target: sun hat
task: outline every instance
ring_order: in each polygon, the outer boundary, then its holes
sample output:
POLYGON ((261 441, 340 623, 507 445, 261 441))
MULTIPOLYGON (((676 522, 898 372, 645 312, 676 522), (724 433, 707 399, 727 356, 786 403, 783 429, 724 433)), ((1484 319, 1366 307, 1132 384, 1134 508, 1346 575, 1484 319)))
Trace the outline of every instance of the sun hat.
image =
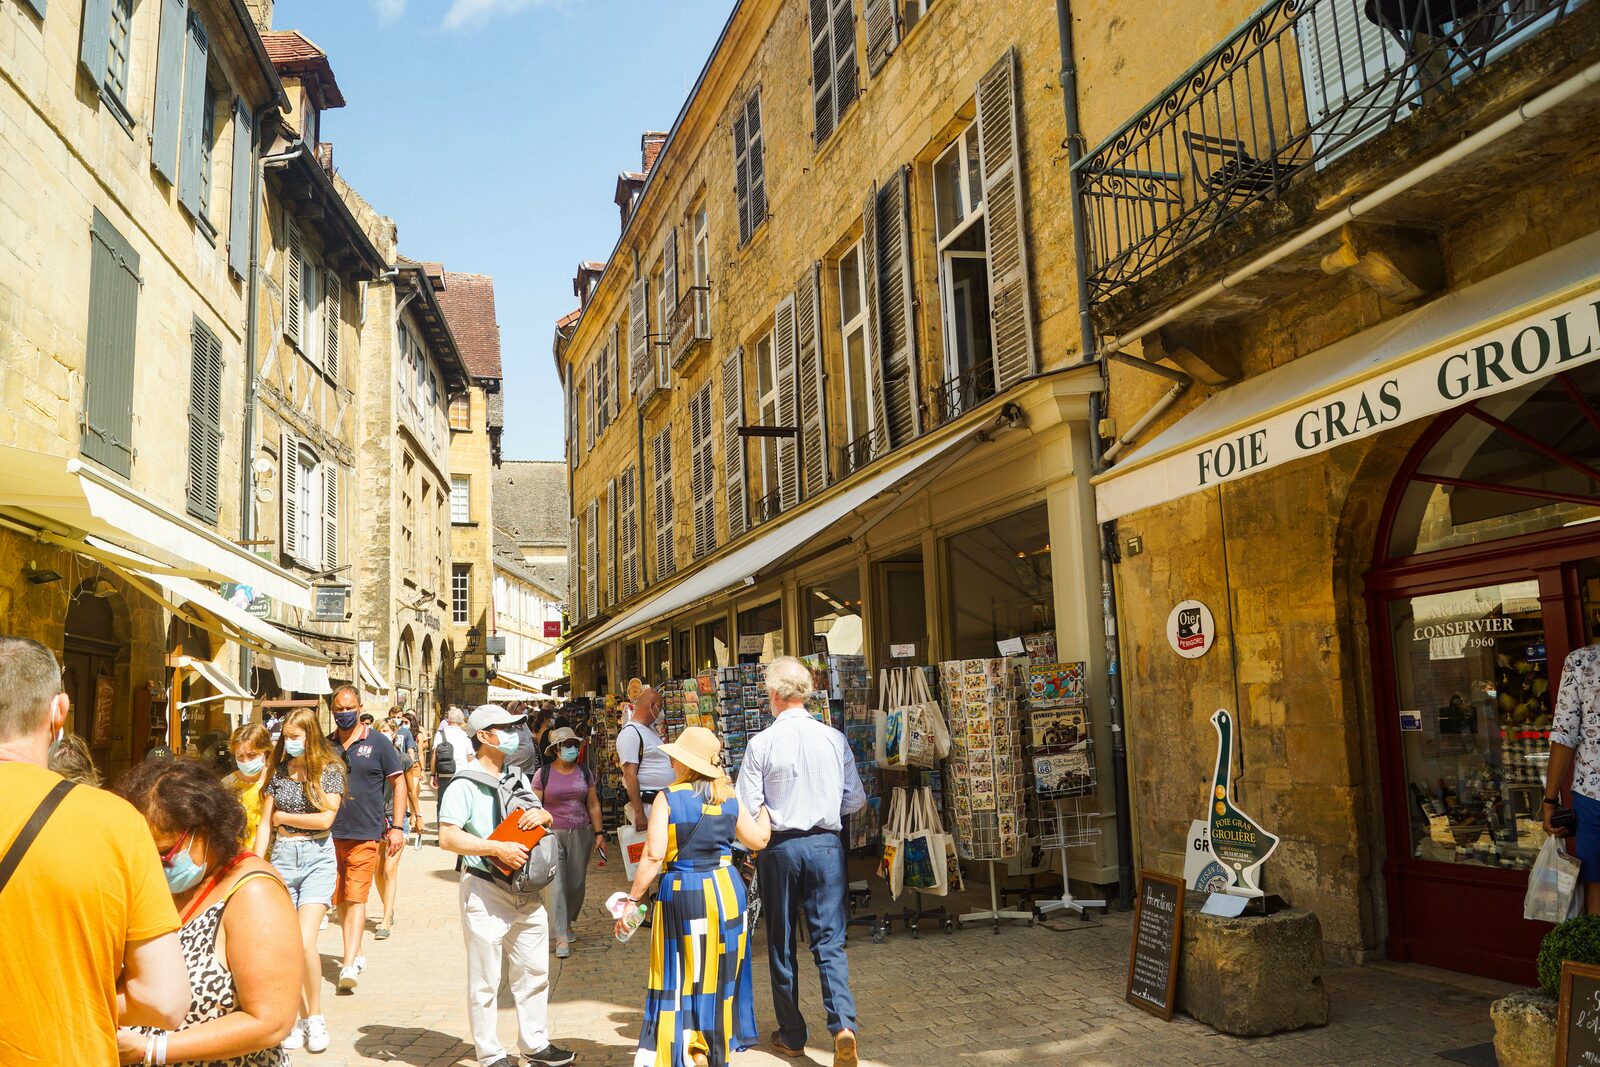
POLYGON ((522 721, 526 717, 514 713, 501 706, 493 704, 483 704, 474 709, 469 717, 468 728, 470 734, 475 735, 481 731, 522 721))
POLYGON ((547 752, 555 748, 564 741, 582 742, 577 734, 569 727, 560 727, 550 732, 545 748, 547 752))
POLYGON ((711 730, 701 727, 688 727, 681 732, 676 741, 661 745, 658 750, 682 764, 710 778, 721 778, 726 774, 718 762, 722 747, 721 741, 711 730))

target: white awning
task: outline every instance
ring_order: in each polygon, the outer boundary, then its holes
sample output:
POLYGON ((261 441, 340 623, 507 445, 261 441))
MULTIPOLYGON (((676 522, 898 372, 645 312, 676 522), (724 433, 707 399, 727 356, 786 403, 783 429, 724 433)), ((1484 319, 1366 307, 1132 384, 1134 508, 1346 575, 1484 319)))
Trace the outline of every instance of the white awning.
POLYGON ((186 701, 176 705, 180 708, 221 700, 253 702, 253 694, 212 662, 192 657, 185 656, 180 658, 180 667, 195 671, 209 684, 219 691, 219 695, 209 696, 186 701))
POLYGON ((852 514, 873 498, 958 446, 971 441, 976 431, 949 436, 924 450, 883 466, 882 470, 846 490, 774 522, 754 539, 689 575, 686 579, 642 603, 591 635, 584 636, 574 650, 580 653, 741 583, 781 559, 852 514))
POLYGON ((1098 519, 1107 521, 1462 405, 1600 360, 1600 234, 1594 234, 1447 295, 1413 311, 1216 393, 1116 466, 1095 478, 1098 519))
POLYGON ((544 651, 529 662, 528 671, 536 671, 553 662, 562 654, 563 647, 558 644, 544 651))
POLYGON ((286 691, 318 695, 330 694, 332 690, 326 666, 319 666, 305 663, 274 655, 272 668, 280 687, 286 691))
POLYGON ((308 584, 267 560, 254 555, 210 529, 163 506, 138 491, 79 459, 56 456, 11 446, 0 446, 0 514, 47 542, 75 551, 84 551, 86 537, 93 536, 152 558, 160 568, 190 577, 243 584, 296 608, 309 609, 313 601, 308 584))
POLYGON ((364 689, 375 694, 385 694, 389 692, 389 684, 366 650, 358 647, 357 670, 358 684, 364 689))
POLYGON ((496 670, 491 679, 491 696, 496 688, 509 692, 514 692, 514 698, 522 698, 529 694, 543 695, 542 681, 530 675, 504 670, 496 670))

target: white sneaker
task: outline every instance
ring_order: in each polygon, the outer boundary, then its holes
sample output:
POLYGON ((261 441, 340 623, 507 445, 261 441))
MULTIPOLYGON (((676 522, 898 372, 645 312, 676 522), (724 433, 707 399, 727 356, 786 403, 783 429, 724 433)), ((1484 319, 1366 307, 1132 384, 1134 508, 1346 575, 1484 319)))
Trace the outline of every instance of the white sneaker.
POLYGON ((305 1036, 305 1047, 309 1052, 318 1053, 325 1051, 329 1044, 329 1034, 323 1015, 307 1017, 304 1024, 305 1036))
POLYGON ((297 1021, 290 1033, 283 1041, 281 1047, 286 1050, 299 1050, 305 1043, 305 1031, 306 1023, 302 1021, 297 1021))
POLYGON ((349 966, 341 968, 336 988, 341 992, 353 992, 356 987, 360 970, 354 966, 349 966))
POLYGON ((357 974, 363 973, 367 967, 367 962, 364 955, 358 955, 355 959, 353 966, 357 974))

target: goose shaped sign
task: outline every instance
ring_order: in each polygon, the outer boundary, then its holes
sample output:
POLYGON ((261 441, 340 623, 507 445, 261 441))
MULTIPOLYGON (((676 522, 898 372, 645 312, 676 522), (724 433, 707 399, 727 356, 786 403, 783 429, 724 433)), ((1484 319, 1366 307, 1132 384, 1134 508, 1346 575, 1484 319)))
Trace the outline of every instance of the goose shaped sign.
POLYGON ((1280 839, 1267 831, 1234 805, 1231 784, 1234 738, 1232 715, 1225 709, 1219 709, 1210 717, 1218 735, 1218 751, 1215 771, 1208 801, 1208 825, 1211 850, 1228 878, 1228 884, 1223 891, 1237 896, 1256 897, 1264 895, 1259 884, 1259 870, 1278 845, 1280 839))

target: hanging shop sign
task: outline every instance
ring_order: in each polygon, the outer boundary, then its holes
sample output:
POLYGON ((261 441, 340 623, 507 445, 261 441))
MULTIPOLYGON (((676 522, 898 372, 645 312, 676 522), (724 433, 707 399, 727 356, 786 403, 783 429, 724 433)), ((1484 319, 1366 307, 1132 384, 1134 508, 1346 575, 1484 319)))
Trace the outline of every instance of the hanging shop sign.
POLYGON ((1226 709, 1219 709, 1210 717, 1218 735, 1218 753, 1211 791, 1208 798, 1208 834, 1210 846, 1228 880, 1222 891, 1236 895, 1254 897, 1263 895, 1259 885, 1259 870, 1278 845, 1279 838, 1268 832, 1234 805, 1230 780, 1234 746, 1233 717, 1226 709))
POLYGON ((472 684, 481 683, 486 680, 486 668, 481 665, 468 665, 461 668, 461 680, 463 684, 472 684))
POLYGON ((318 621, 344 621, 348 612, 349 596, 349 587, 341 585, 320 585, 313 587, 314 601, 314 618, 318 621))
POLYGON ((265 619, 271 615, 271 598, 263 594, 258 594, 251 586, 234 583, 221 583, 219 590, 222 597, 236 607, 254 617, 265 619))
POLYGON ((1140 870, 1125 1000, 1164 1020, 1170 1020, 1174 1010, 1184 911, 1185 887, 1182 881, 1152 871, 1140 870))
POLYGON ((543 636, 547 639, 551 639, 560 638, 562 631, 562 624, 560 620, 546 620, 543 624, 543 636))
POLYGON ((1169 644, 1180 657, 1192 659, 1205 655, 1213 645, 1216 637, 1215 620, 1209 608, 1198 600, 1185 600, 1174 607, 1168 618, 1167 633, 1169 644))

